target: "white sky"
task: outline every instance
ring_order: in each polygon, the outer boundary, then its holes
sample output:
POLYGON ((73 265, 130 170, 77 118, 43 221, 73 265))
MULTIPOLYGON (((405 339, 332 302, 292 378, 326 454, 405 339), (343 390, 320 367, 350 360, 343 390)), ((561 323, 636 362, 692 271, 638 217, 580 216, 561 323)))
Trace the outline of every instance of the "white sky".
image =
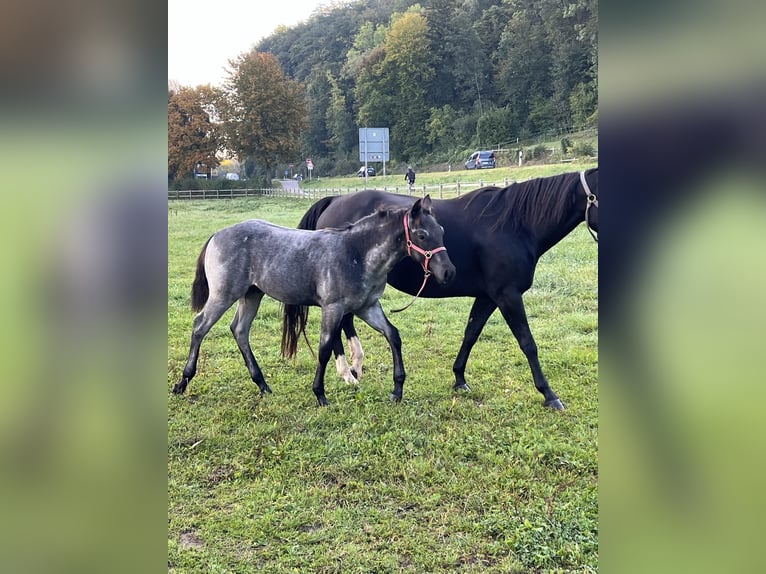
POLYGON ((168 78, 186 86, 194 86, 204 84, 220 85, 227 75, 225 69, 228 65, 228 60, 236 58, 240 53, 248 51, 261 39, 271 34, 280 25, 292 26, 309 19, 311 15, 319 6, 332 4, 331 0, 217 0, 213 1, 191 0, 168 0, 168 78))

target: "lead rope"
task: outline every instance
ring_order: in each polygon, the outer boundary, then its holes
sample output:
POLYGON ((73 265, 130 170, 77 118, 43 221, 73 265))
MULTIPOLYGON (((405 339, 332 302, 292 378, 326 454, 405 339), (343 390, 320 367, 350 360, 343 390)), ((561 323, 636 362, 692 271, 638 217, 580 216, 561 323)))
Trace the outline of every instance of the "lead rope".
POLYGON ((438 247, 433 250, 424 250, 411 242, 409 234, 408 214, 406 211, 404 217, 404 226, 407 251, 407 255, 411 257, 411 250, 415 250, 423 255, 425 259, 422 265, 424 272, 424 277, 422 285, 410 303, 399 309, 390 310, 391 313, 397 313, 405 310, 411 306, 418 298, 425 287, 427 282, 431 275, 431 272, 428 268, 430 260, 434 253, 441 251, 446 251, 446 247, 442 246, 438 247))
POLYGON ((592 204, 598 209, 598 199, 592 192, 585 178, 585 170, 579 172, 581 183, 587 196, 587 200, 585 214, 585 219, 586 227, 596 243, 598 243, 598 237, 590 227, 588 219, 588 212, 592 204))

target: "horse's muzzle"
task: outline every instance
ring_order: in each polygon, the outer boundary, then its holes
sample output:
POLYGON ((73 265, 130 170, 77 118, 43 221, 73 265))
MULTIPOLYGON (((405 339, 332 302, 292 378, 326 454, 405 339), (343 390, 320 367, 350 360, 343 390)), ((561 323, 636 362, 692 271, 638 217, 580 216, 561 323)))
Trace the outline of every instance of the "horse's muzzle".
POLYGON ((452 263, 446 251, 442 251, 434 256, 431 262, 431 269, 432 273, 439 284, 446 284, 452 281, 456 275, 456 268, 452 263))

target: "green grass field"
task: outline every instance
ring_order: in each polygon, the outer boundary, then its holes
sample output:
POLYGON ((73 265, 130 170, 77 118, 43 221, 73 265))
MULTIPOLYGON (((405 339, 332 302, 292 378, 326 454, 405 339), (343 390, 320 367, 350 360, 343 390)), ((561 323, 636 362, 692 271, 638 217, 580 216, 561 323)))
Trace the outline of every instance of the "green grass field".
MULTIPOLYGON (((549 382, 569 408, 563 414, 544 409, 523 354, 498 312, 492 316, 472 353, 467 372, 471 393, 452 394, 452 367, 472 301, 468 299, 418 300, 407 312, 389 316, 401 332, 407 377, 402 404, 388 402, 392 381, 391 355, 384 339, 361 322, 357 323, 367 359, 359 389, 344 384, 330 363, 325 387, 332 406, 320 409, 310 388, 316 363, 304 342, 294 363, 279 356, 281 319, 277 302, 265 298, 251 335, 252 348, 274 393, 262 399, 250 378, 228 327, 233 309, 214 327, 203 343, 197 373, 183 397, 170 396, 168 407, 168 565, 171 572, 477 572, 596 571, 598 559, 597 498, 598 468, 597 248, 582 225, 540 260, 534 286, 525 296, 530 323, 549 382)), ((168 390, 179 378, 187 356, 192 319, 188 298, 197 256, 208 235, 224 226, 250 217, 295 227, 311 201, 260 197, 235 200, 173 202, 169 216, 168 325, 168 390)), ((381 303, 386 311, 409 302, 411 297, 388 287, 381 303)), ((313 349, 317 347, 319 309, 312 309, 308 331, 313 349)))

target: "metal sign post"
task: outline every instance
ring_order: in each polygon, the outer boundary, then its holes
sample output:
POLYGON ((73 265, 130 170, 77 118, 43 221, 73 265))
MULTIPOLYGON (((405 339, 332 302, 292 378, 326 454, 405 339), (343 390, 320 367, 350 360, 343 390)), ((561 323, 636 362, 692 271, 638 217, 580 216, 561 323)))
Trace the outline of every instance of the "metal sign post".
POLYGON ((365 187, 367 185, 368 171, 368 162, 383 162, 383 173, 385 176, 386 170, 386 162, 389 161, 389 128, 359 128, 359 138, 360 162, 364 162, 365 187))

